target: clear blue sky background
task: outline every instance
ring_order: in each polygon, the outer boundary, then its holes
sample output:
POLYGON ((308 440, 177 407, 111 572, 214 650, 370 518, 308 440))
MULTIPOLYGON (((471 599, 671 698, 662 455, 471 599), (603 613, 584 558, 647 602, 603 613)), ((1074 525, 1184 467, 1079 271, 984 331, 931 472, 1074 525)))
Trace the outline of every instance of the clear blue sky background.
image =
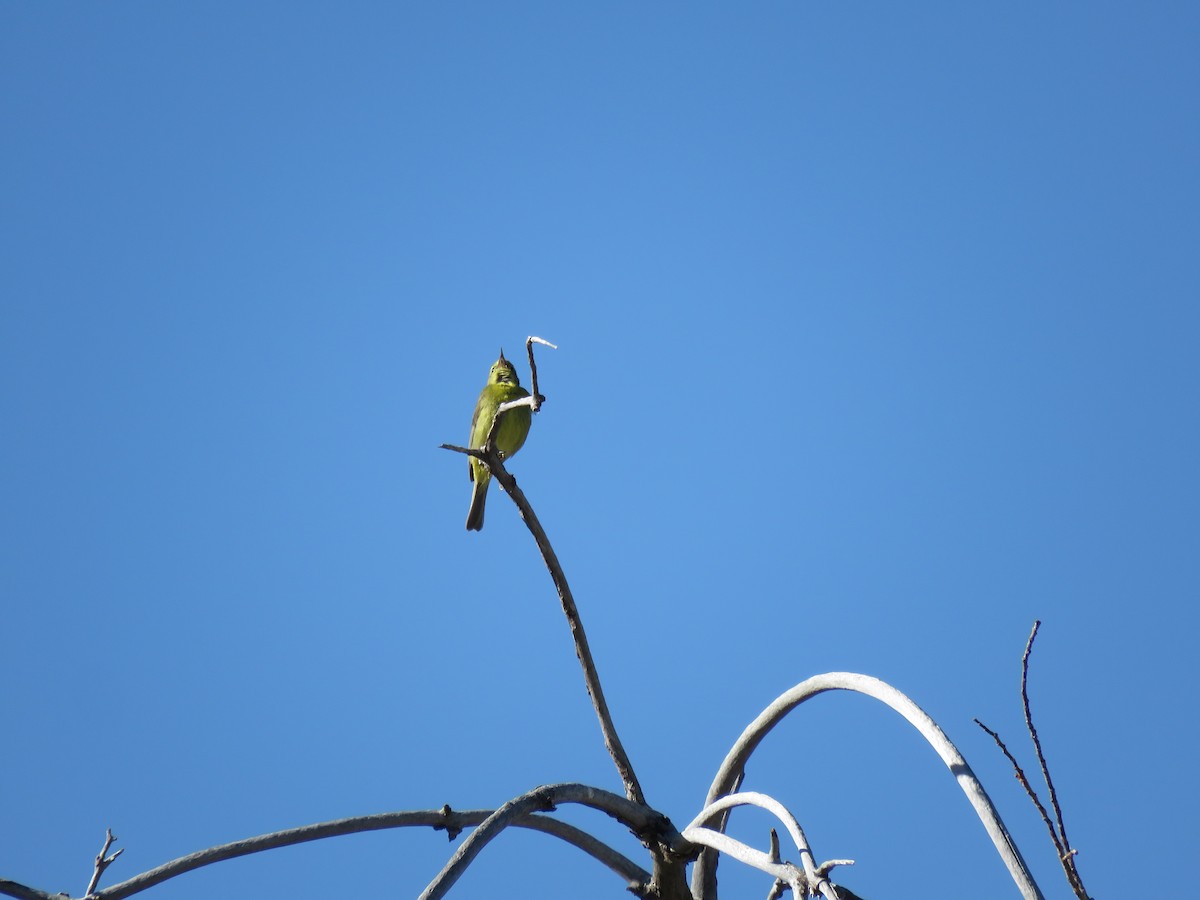
MULTIPOLYGON (((728 745, 771 698, 816 672, 851 669, 884 678, 925 706, 979 770, 1049 897, 1068 896, 1042 826, 974 716, 998 729, 1031 765, 1018 704, 1019 656, 1035 617, 1045 622, 1033 659, 1033 701, 1085 879, 1096 896, 1118 892, 1132 867, 1171 892, 1192 879, 1197 794, 1195 705, 1200 347, 1200 11, 1191 3, 327 4, 7 3, 0 10, 0 283, 0 603, 0 876, 79 896, 107 826, 126 849, 105 884, 216 843, 319 820, 398 809, 494 806, 543 782, 580 780, 617 790, 550 581, 510 502, 493 490, 484 532, 466 534, 467 466, 437 444, 465 441, 472 405, 500 345, 516 358, 528 333, 561 345, 540 355, 545 406, 513 470, 541 516, 572 581, 621 733, 651 802, 683 826, 698 809, 728 745)), ((793 715, 756 756, 746 787, 771 792, 799 815, 819 856, 858 859, 840 878, 867 898, 1016 896, 952 777, 895 714, 861 697, 825 695, 793 715)), ((415 896, 453 850, 442 833, 403 831, 337 839, 223 864, 157 888, 155 898, 415 896)), ((459 887, 458 895, 621 897, 623 884, 589 859, 548 838, 521 832, 494 843, 459 887)), ((724 865, 725 896, 766 896, 767 879, 724 865)), ((565 812, 636 857, 641 847, 593 813, 565 812)), ((742 815, 734 829, 763 847, 768 819, 742 815)))

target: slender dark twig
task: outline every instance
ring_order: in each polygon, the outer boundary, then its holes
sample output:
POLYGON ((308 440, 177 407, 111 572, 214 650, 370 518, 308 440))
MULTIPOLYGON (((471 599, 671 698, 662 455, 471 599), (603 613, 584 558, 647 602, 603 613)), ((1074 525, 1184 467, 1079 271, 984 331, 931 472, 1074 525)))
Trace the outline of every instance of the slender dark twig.
POLYGON ((537 412, 546 398, 539 393, 537 368, 533 350, 533 344, 538 343, 558 350, 556 345, 536 336, 529 336, 526 341, 527 354, 531 375, 531 393, 534 399, 533 411, 537 412))
POLYGON ((1037 731, 1033 722, 1028 693, 1028 680, 1029 662, 1033 644, 1041 624, 1040 619, 1035 621, 1022 656, 1021 693, 1023 710, 1027 729, 1033 743, 1044 780, 1047 786, 1052 807, 1054 811, 1059 834, 1064 852, 1070 846, 1065 830, 1062 813, 1037 731))
POLYGON ((111 829, 106 829, 106 838, 101 851, 95 858, 94 870, 85 892, 85 897, 92 894, 105 870, 124 852, 124 847, 118 850, 110 856, 106 856, 113 843, 116 839, 112 833, 111 829))
POLYGON ((1012 766, 1016 777, 1037 809, 1043 820, 1059 855, 1063 855, 1063 849, 1059 836, 1049 815, 1041 801, 1018 762, 997 733, 984 724, 981 720, 975 717, 974 722, 992 738, 1012 766))
POLYGON ((1046 785, 1057 825, 1058 837, 1055 843, 1059 853, 1059 861, 1072 888, 1081 900, 1087 900, 1088 895, 1084 887, 1075 862, 1076 851, 1071 846, 1066 833, 1064 819, 1040 740, 1033 722, 1028 694, 1028 671, 1032 647, 1041 624, 1040 619, 1035 621, 1022 656, 1021 696, 1024 715, 1027 729, 1035 749, 1042 775, 1046 785))

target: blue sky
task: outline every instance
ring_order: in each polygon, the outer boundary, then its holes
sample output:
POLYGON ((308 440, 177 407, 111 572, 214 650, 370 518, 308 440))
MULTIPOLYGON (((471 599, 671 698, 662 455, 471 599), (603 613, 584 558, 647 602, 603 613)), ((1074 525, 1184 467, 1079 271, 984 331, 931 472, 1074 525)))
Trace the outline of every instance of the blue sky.
MULTIPOLYGON (((399 809, 492 807, 543 782, 581 781, 617 790, 550 581, 512 506, 494 488, 483 533, 466 533, 467 466, 437 445, 465 441, 473 402, 500 345, 515 359, 529 333, 560 344, 538 356, 545 405, 513 470, 547 528, 574 588, 621 735, 651 802, 682 827, 697 811, 728 745, 771 699, 814 673, 849 669, 886 679, 934 715, 982 776, 1048 896, 1068 896, 1042 826, 973 716, 999 730, 1030 766, 1017 698, 1020 653, 1035 617, 1044 620, 1032 667, 1033 702, 1086 883, 1099 896, 1136 861, 1157 884, 1184 884, 1197 838, 1193 638, 1198 623, 1200 160, 1200 12, 1187 3, 945 4, 138 4, 5 4, 0 10, 0 280, 1 485, 0 877, 81 895, 107 826, 126 849, 104 885, 213 844, 319 820, 399 809)), ((796 713, 755 755, 746 787, 771 793, 796 812, 819 856, 857 859, 840 879, 867 898, 938 896, 1016 896, 971 810, 938 760, 892 712, 858 696, 822 696, 796 713)), ((442 833, 401 831, 332 840, 222 864, 156 888, 156 898, 415 895, 453 852, 442 833)), ((619 880, 566 846, 526 832, 502 837, 459 885, 458 895, 624 897, 619 880)), ((766 896, 767 880, 723 865, 724 896, 766 896)), ((635 857, 641 848, 592 813, 567 812, 635 857)), ((768 820, 744 814, 734 829, 762 847, 768 820)))

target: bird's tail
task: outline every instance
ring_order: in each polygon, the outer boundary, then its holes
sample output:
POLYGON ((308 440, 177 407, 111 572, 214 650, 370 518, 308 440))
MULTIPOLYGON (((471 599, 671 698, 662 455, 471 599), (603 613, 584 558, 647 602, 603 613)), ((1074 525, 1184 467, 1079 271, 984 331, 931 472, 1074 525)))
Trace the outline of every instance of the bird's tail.
POLYGON ((466 530, 480 531, 483 527, 486 498, 490 479, 476 477, 473 489, 472 499, 466 523, 466 530))

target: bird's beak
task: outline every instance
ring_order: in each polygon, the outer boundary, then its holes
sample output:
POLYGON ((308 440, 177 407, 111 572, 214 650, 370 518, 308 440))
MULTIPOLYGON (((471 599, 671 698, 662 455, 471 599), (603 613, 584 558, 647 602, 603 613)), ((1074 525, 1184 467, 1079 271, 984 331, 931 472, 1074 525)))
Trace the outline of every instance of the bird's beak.
POLYGON ((505 361, 505 358, 503 353, 503 349, 501 347, 499 355, 499 360, 501 361, 505 361))

